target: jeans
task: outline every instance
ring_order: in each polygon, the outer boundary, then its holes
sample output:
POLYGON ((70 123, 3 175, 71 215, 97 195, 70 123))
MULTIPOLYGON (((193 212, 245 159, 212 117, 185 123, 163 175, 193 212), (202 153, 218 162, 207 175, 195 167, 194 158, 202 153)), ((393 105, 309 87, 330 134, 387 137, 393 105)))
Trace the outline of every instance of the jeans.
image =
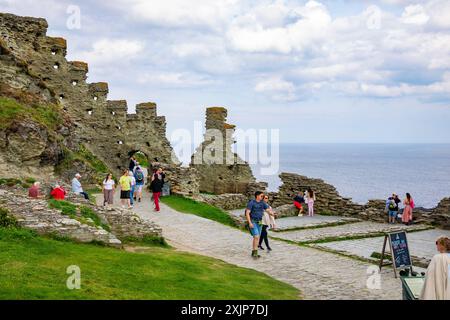
POLYGON ((89 200, 89 197, 87 193, 85 192, 80 192, 81 196, 82 194, 83 196, 86 200, 89 200))
POLYGON ((261 221, 251 220, 252 225, 253 223, 253 228, 250 228, 250 225, 249 228, 250 232, 253 237, 257 237, 261 235, 262 230, 262 226, 261 221))
POLYGON ((134 203, 133 196, 134 198, 134 192, 135 186, 131 186, 130 193, 130 204, 133 205, 134 203))

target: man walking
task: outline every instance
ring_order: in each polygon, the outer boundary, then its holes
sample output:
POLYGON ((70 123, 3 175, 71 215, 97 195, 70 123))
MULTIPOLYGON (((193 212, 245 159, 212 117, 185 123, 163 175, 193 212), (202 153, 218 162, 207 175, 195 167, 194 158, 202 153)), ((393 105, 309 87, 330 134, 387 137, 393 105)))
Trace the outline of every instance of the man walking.
POLYGON ((249 226, 250 232, 253 238, 252 245, 252 252, 251 256, 254 258, 259 258, 258 252, 258 248, 259 240, 261 234, 262 228, 262 220, 265 210, 269 210, 270 214, 274 215, 268 204, 263 201, 264 193, 260 191, 255 191, 255 199, 249 201, 245 212, 246 218, 249 226))

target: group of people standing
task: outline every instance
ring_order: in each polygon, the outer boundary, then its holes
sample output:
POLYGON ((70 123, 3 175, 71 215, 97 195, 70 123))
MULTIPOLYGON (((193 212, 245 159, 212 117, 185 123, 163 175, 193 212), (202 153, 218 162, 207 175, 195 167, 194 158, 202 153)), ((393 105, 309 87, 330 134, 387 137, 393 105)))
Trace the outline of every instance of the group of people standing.
MULTIPOLYGON (((134 157, 131 156, 129 168, 124 170, 123 173, 118 182, 120 189, 120 198, 122 209, 126 206, 130 209, 132 209, 136 201, 141 203, 143 188, 145 184, 145 175, 144 171, 134 157)), ((150 184, 150 188, 153 194, 153 198, 155 205, 154 211, 160 211, 159 200, 162 190, 164 184, 165 174, 162 168, 159 168, 152 173, 150 184)), ((113 200, 116 187, 115 182, 111 173, 109 173, 103 181, 104 206, 113 204, 113 200)))
POLYGON ((304 208, 303 210, 303 205, 306 204, 308 205, 308 216, 313 218, 314 214, 314 203, 316 200, 316 196, 314 191, 310 188, 306 189, 303 194, 300 190, 298 193, 294 198, 293 200, 294 202, 294 206, 299 210, 298 217, 303 216, 304 208))
POLYGON ((413 199, 410 194, 411 193, 406 193, 405 197, 403 201, 404 208, 402 213, 400 215, 400 209, 399 204, 402 202, 396 193, 393 193, 392 196, 387 199, 385 211, 388 213, 389 219, 389 224, 395 224, 397 219, 401 218, 402 223, 406 225, 411 225, 413 218, 413 211, 415 204, 413 199))

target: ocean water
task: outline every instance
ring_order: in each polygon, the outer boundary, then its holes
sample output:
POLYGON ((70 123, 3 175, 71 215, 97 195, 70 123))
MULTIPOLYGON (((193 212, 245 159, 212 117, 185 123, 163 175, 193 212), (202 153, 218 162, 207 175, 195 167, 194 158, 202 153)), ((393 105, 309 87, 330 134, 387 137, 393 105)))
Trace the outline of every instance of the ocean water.
MULTIPOLYGON (((394 192, 399 194, 402 200, 406 192, 411 193, 417 206, 428 208, 435 207, 442 198, 450 196, 450 144, 281 144, 279 151, 279 172, 289 172, 296 173, 313 178, 319 178, 335 186, 339 193, 345 197, 350 197, 357 203, 364 204, 370 199, 384 199, 394 192)), ((262 166, 258 164, 251 164, 252 169, 258 180, 269 182, 269 191, 276 191, 281 183, 278 174, 272 175, 262 175, 260 170, 262 166)))

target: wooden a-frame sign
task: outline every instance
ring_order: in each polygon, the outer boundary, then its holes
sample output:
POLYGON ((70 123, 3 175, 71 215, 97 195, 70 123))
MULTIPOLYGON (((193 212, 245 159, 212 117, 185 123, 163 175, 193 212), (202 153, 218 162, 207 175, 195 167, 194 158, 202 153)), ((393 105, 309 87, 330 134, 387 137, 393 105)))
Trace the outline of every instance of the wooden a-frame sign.
POLYGON ((410 268, 411 274, 413 271, 412 266, 406 235, 406 231, 398 231, 394 232, 386 233, 385 235, 383 247, 381 255, 379 267, 380 271, 383 266, 393 265, 394 273, 396 279, 397 277, 397 269, 406 269, 410 268), (386 246, 388 239, 391 253, 391 262, 385 263, 384 262, 386 250, 386 246))

